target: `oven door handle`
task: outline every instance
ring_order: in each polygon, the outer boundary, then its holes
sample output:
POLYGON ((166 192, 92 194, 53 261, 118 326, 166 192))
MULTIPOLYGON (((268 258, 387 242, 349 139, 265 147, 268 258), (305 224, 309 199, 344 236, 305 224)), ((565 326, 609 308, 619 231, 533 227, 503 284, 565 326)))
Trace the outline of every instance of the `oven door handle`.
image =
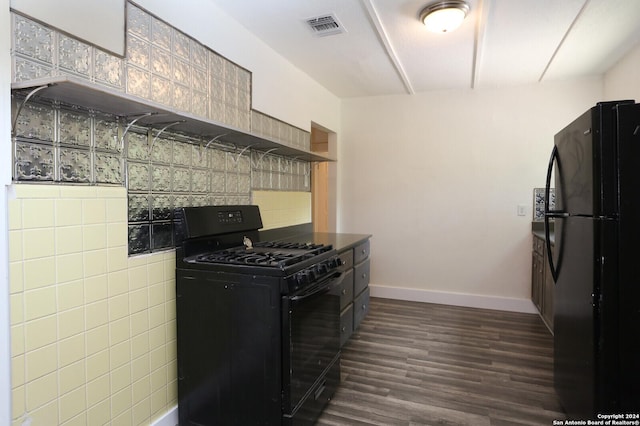
POLYGON ((337 272, 331 276, 310 287, 306 289, 301 293, 289 298, 293 302, 300 302, 308 298, 310 298, 316 295, 326 293, 338 286, 341 285, 345 278, 345 274, 341 272, 337 272))

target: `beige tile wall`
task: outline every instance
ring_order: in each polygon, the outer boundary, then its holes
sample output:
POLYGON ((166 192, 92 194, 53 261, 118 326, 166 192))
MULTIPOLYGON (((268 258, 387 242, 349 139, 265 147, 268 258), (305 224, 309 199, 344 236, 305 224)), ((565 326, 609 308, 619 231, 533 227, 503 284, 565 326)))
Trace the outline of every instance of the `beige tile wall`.
POLYGON ((17 426, 31 418, 33 425, 149 424, 177 404, 174 251, 128 258, 127 253, 127 193, 124 187, 106 187, 39 185, 13 185, 9 202, 10 312, 11 319, 13 424, 17 426))
POLYGON ((312 221, 311 214, 311 192, 277 191, 252 191, 252 203, 259 206, 264 229, 270 229, 289 226, 298 224, 309 223, 312 221))

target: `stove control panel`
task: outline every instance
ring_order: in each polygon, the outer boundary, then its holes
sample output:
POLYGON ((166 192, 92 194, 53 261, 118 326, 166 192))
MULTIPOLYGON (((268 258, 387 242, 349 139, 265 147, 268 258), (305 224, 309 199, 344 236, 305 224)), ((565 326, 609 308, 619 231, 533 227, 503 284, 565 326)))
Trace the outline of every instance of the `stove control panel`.
POLYGON ((243 223, 242 212, 238 210, 233 211, 222 211, 218 212, 217 217, 219 223, 228 224, 238 224, 243 223))
POLYGON ((292 278, 290 287, 290 291, 296 291, 313 284, 321 280, 326 276, 335 271, 342 265, 338 256, 332 256, 332 257, 317 263, 307 268, 296 273, 292 278))

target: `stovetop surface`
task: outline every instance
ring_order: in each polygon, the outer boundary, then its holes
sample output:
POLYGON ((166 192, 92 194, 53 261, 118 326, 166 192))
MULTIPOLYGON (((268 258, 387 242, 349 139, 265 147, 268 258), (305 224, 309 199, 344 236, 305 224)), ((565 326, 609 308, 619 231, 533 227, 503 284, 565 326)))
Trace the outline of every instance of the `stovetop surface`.
POLYGON ((246 265, 262 267, 283 269, 311 259, 333 250, 331 245, 286 242, 259 242, 248 247, 243 245, 225 249, 201 253, 190 256, 184 259, 188 263, 205 264, 246 265))

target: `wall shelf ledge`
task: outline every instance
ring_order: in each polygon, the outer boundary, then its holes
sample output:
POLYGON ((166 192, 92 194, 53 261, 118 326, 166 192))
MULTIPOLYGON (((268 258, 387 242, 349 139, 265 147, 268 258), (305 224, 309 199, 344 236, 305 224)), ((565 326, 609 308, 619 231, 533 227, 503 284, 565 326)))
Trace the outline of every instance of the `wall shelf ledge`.
POLYGON ((69 76, 60 76, 13 83, 11 84, 12 92, 24 92, 26 96, 31 96, 81 107, 122 117, 137 117, 137 124, 152 127, 165 126, 167 122, 176 123, 171 126, 173 130, 210 140, 230 143, 238 147, 266 152, 276 148, 281 155, 307 161, 323 162, 336 160, 322 153, 317 153, 286 145, 278 141, 260 136, 211 120, 193 115, 187 112, 176 111, 166 106, 113 89, 69 76))

